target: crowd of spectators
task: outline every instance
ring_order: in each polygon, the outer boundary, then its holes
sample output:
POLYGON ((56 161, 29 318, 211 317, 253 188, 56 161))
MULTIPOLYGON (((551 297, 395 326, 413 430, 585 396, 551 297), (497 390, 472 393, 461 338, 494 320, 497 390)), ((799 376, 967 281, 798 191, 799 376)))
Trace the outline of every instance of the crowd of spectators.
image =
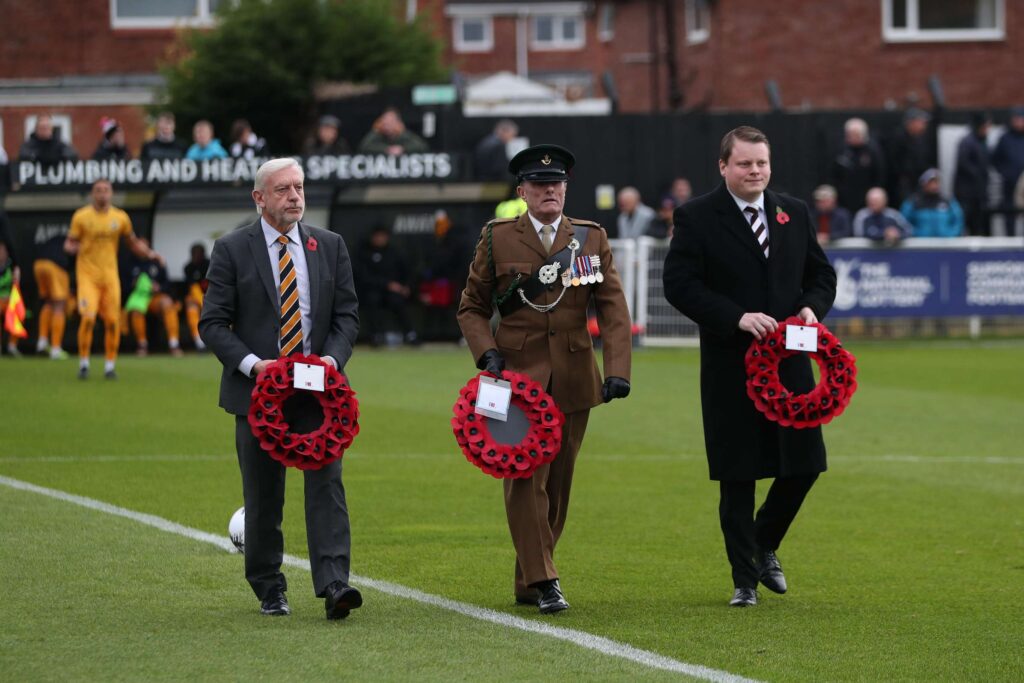
MULTIPOLYGON (((848 237, 863 237, 885 245, 896 245, 908 237, 990 236, 992 217, 1002 214, 1008 235, 1024 205, 1024 107, 1012 108, 1005 132, 993 134, 993 118, 984 111, 971 115, 968 132, 957 142, 955 164, 945 185, 937 164, 936 133, 930 113, 916 108, 907 109, 896 132, 872 131, 865 120, 856 116, 844 122, 841 147, 827 166, 826 183, 819 185, 808 198, 819 242, 824 245, 848 237)), ((121 121, 106 116, 99 121, 100 140, 90 158, 127 160, 137 148, 140 159, 255 159, 272 155, 266 141, 246 119, 236 118, 223 145, 209 119, 194 122, 190 144, 179 138, 174 114, 165 111, 156 116, 146 142, 134 148, 121 121)), ((430 276, 432 292, 417 294, 414 274, 391 243, 387 228, 374 229, 354 254, 362 292, 369 308, 367 329, 373 342, 384 343, 387 316, 395 318, 403 341, 416 344, 419 338, 407 310, 416 300, 445 301, 435 283, 447 278, 430 276)), ((342 121, 335 115, 321 116, 300 151, 305 155, 384 154, 393 155, 429 152, 427 141, 407 128, 398 109, 387 108, 374 120, 369 132, 353 145, 342 134, 342 121)), ((689 180, 680 175, 659 188, 622 186, 615 195, 617 214, 608 232, 621 239, 672 237, 674 210, 694 194, 689 180)), ((486 182, 509 182, 508 158, 520 141, 517 123, 503 118, 468 153, 474 179, 486 182)), ((52 116, 42 112, 14 158, 48 165, 80 159, 78 152, 63 140, 52 116)), ((189 328, 194 328, 201 302, 200 277, 193 274, 195 282, 186 283, 186 295, 172 301, 157 295, 158 307, 141 312, 129 322, 139 349, 146 349, 144 316, 151 313, 166 321, 185 310, 189 328)), ((13 245, 8 239, 3 245, 0 287, 20 274, 13 256, 13 245)), ((523 201, 514 195, 494 209, 497 217, 514 217, 526 210, 523 201)), ((67 307, 63 298, 44 299, 44 317, 63 330, 59 309, 67 307)), ((172 349, 179 349, 177 329, 164 325, 172 349)), ((206 259, 200 244, 194 268, 201 268, 206 259)), ((159 288, 167 286, 158 272, 148 278, 159 288)), ((11 162, 0 146, 0 167, 11 162)), ((194 329, 189 330, 197 345, 202 343, 194 329)), ((40 339, 47 352, 52 348, 49 340, 40 339)))

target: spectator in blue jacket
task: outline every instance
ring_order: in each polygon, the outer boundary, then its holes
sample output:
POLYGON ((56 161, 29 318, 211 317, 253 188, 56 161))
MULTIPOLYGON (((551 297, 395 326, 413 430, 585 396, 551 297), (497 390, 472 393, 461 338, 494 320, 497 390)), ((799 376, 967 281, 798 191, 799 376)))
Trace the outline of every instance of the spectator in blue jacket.
POLYGON ((940 172, 933 167, 923 172, 919 180, 919 190, 902 203, 901 212, 913 227, 912 237, 956 237, 963 234, 964 220, 962 209, 955 199, 942 195, 940 188, 940 172))
POLYGON ((853 227, 853 234, 858 237, 865 237, 872 240, 882 242, 887 246, 893 246, 911 234, 911 226, 900 212, 888 206, 888 194, 882 187, 874 187, 868 191, 865 198, 866 206, 858 211, 854 218, 853 227))
POLYGON ((200 120, 194 124, 193 131, 194 144, 187 151, 186 158, 196 161, 211 159, 225 158, 229 156, 219 140, 214 137, 213 124, 206 120, 200 120))

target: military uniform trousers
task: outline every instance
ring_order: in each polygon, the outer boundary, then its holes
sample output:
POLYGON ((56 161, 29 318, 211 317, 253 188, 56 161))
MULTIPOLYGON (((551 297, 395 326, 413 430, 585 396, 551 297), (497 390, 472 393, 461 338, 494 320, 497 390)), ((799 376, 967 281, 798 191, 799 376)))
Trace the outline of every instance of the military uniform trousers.
POLYGON ((555 547, 565 525, 575 462, 585 434, 590 409, 565 414, 562 446, 556 458, 550 463, 538 468, 530 478, 504 480, 504 496, 508 523, 516 553, 515 580, 515 596, 523 598, 535 598, 534 591, 530 585, 559 577, 553 559, 555 547))

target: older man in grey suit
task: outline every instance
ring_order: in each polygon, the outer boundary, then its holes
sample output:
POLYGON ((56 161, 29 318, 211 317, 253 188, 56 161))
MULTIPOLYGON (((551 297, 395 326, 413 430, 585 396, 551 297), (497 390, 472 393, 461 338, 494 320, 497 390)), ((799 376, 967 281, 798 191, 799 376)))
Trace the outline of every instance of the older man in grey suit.
MULTIPOLYGON (((282 522, 286 469, 261 449, 246 420, 255 378, 276 358, 298 352, 317 354, 341 371, 349 360, 358 330, 357 302, 348 252, 340 235, 300 223, 304 211, 303 170, 294 159, 275 159, 262 165, 256 175, 252 194, 260 219, 217 240, 212 251, 208 275, 209 282, 199 326, 202 339, 223 364, 219 405, 236 418, 236 448, 241 471, 245 506, 245 575, 261 603, 261 614, 284 615, 291 613, 285 595, 287 586, 281 567, 283 556, 282 522)), ((363 603, 358 589, 349 586, 350 542, 349 520, 341 476, 341 460, 323 468, 305 472, 305 512, 309 555, 316 596, 325 598, 327 619, 341 619, 363 603)), ((289 417, 294 429, 304 432, 317 423, 316 408, 289 417)))

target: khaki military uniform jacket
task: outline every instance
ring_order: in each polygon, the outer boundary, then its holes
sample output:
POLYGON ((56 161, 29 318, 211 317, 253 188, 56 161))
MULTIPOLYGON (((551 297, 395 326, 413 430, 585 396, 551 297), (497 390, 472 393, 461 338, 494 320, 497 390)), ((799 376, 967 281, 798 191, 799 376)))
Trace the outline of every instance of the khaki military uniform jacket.
MULTIPOLYGON (((630 379, 631 349, 631 320, 605 230, 595 223, 562 216, 550 253, 556 253, 567 246, 576 233, 576 226, 588 226, 587 236, 576 256, 599 255, 604 282, 596 284, 569 288, 556 308, 547 313, 541 313, 525 306, 503 318, 493 335, 491 329, 492 295, 504 292, 518 272, 532 277, 549 257, 526 213, 517 218, 494 221, 492 250, 497 280, 492 275, 488 257, 487 227, 482 233, 459 308, 458 321, 475 360, 489 349, 496 349, 505 359, 507 369, 524 373, 548 388, 561 410, 568 413, 588 409, 601 403, 601 378, 587 326, 587 304, 593 299, 601 332, 605 375, 630 379)), ((561 277, 532 302, 545 305, 554 302, 562 290, 561 277)))

